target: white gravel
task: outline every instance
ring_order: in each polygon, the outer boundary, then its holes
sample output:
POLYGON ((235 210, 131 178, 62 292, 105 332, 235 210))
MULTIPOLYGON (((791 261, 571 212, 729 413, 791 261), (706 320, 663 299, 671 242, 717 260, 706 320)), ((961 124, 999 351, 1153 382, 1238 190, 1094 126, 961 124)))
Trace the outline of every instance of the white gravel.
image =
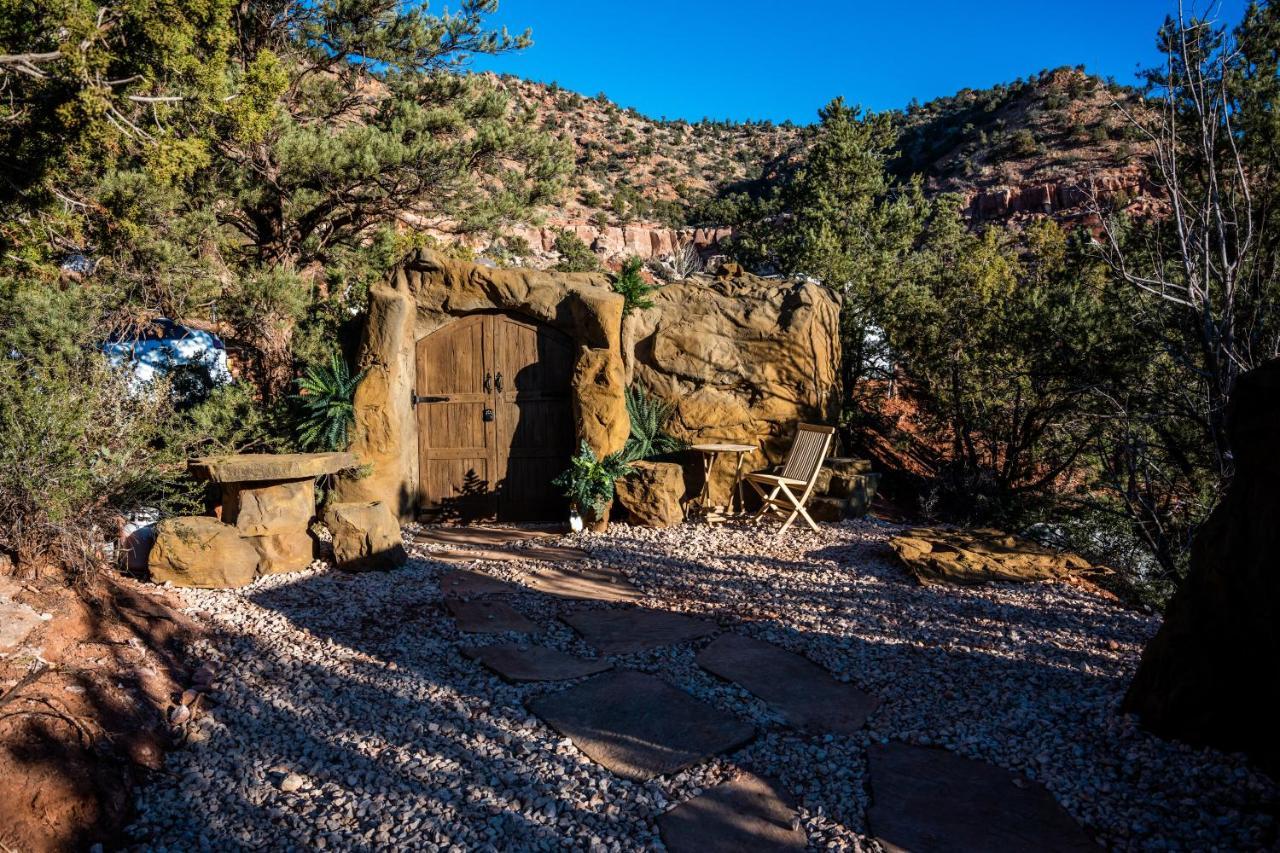
MULTIPOLYGON (((620 665, 655 673, 763 729, 755 743, 678 775, 641 784, 615 778, 525 711, 523 699, 573 682, 511 686, 459 654, 461 645, 512 640, 462 635, 442 608, 438 578, 461 566, 430 560, 431 546, 409 545, 415 558, 399 572, 348 575, 325 568, 262 580, 240 591, 181 591, 190 612, 217 632, 195 650, 216 672, 213 688, 184 727, 188 746, 169 756, 166 771, 137 794, 138 817, 129 830, 136 849, 638 850, 660 848, 654 817, 742 768, 778 778, 795 792, 812 849, 873 849, 863 818, 868 799, 864 747, 875 739, 939 745, 1043 782, 1069 812, 1110 848, 1132 850, 1251 850, 1271 841, 1276 787, 1240 758, 1156 739, 1116 709, 1156 620, 1067 585, 919 587, 896 564, 884 543, 894 527, 867 520, 789 534, 775 542, 755 528, 683 527, 660 531, 613 525, 605 536, 564 537, 606 565, 619 567, 648 594, 651 605, 705 615, 808 656, 883 700, 858 737, 797 735, 747 693, 702 671, 693 662, 702 641, 614 659, 620 665)), ((515 607, 549 628, 538 641, 579 655, 593 652, 553 616, 569 604, 532 593, 512 598, 515 607)), ((537 563, 476 563, 509 578, 537 563)))

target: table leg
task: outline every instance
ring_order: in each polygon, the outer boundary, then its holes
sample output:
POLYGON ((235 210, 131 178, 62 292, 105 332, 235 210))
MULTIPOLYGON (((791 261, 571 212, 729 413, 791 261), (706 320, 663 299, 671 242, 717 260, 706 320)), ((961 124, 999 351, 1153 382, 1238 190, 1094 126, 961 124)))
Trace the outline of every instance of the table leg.
MULTIPOLYGON (((740 452, 736 454, 736 460, 733 491, 737 498, 737 510, 738 514, 742 514, 746 511, 743 497, 741 471, 742 465, 743 453, 740 452)), ((732 493, 729 501, 732 503, 732 493)), ((729 510, 732 512, 732 505, 729 510)))
POLYGON ((708 505, 709 497, 709 488, 711 471, 714 464, 715 454, 703 451, 702 457, 704 472, 704 480, 699 497, 699 501, 700 513, 704 519, 709 515, 709 509, 708 505))

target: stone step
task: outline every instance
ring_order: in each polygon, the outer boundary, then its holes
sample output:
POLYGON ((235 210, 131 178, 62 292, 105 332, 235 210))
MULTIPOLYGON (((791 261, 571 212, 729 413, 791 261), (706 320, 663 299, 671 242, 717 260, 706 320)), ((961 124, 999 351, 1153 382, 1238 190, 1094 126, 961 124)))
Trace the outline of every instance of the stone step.
POLYGON ((750 724, 693 697, 655 676, 633 671, 602 674, 561 692, 542 695, 529 701, 529 710, 558 732, 569 738, 579 750, 617 775, 642 782, 660 775, 674 774, 715 754, 741 746, 754 738, 755 730, 750 724))
POLYGON ((1100 849, 1042 785, 1010 774, 999 767, 936 748, 894 742, 885 745, 873 744, 868 751, 872 804, 866 815, 871 833, 887 851, 915 851, 946 850, 961 853, 1008 850, 1043 851, 1047 853, 1095 853, 1100 849))
POLYGON ((718 638, 698 654, 696 660, 699 666, 720 677, 738 684, 776 710, 793 726, 815 733, 853 734, 861 729, 870 713, 878 706, 878 700, 855 686, 835 680, 827 670, 804 657, 764 641, 730 633, 718 638))
POLYGON ((664 844, 673 853, 734 853, 744 851, 779 853, 805 851, 807 842, 806 834, 796 826, 798 816, 785 790, 776 782, 745 772, 736 779, 712 788, 704 793, 680 804, 656 819, 664 844))

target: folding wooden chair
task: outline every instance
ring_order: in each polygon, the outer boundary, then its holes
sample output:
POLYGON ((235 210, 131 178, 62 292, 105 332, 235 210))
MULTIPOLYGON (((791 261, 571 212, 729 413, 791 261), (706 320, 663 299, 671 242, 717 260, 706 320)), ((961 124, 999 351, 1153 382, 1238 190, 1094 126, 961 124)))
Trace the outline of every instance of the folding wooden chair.
POLYGON ((744 479, 762 497, 763 505, 755 518, 758 522, 771 512, 785 517, 778 534, 784 533, 799 516, 816 532, 820 530, 805 508, 834 437, 835 427, 802 423, 798 425, 797 433, 780 474, 756 473, 747 474, 744 479))

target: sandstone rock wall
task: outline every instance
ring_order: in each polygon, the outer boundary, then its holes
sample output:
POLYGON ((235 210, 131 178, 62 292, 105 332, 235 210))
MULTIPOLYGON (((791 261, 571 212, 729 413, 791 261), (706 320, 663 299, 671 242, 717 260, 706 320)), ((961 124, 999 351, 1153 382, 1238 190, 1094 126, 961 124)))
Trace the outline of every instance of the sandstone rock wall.
POLYGON ((1198 531, 1193 547, 1189 574, 1167 608, 1163 625, 1145 650, 1137 674, 1124 700, 1124 710, 1138 713, 1144 724, 1159 734, 1194 744, 1207 744, 1225 751, 1243 751, 1270 774, 1280 773, 1280 728, 1275 719, 1280 703, 1280 575, 1276 564, 1280 553, 1280 493, 1275 489, 1280 467, 1280 360, 1274 360, 1239 378, 1229 415, 1231 445, 1238 471, 1224 499, 1198 531))
POLYGON ((1022 214, 1062 215, 1074 213, 1084 215, 1090 214, 1094 199, 1103 206, 1119 204, 1127 207, 1135 203, 1150 206, 1159 195, 1158 189, 1151 184, 1141 166, 1084 176, 1072 176, 1028 185, 1006 186, 968 193, 964 207, 971 218, 980 221, 1005 218, 1022 214))
MULTIPOLYGON (((404 519, 413 515, 418 491, 418 444, 411 395, 415 389, 415 342, 459 317, 483 310, 510 310, 560 329, 579 345, 572 383, 576 432, 601 455, 621 449, 630 431, 623 389, 635 380, 676 405, 672 431, 689 442, 730 441, 754 444, 762 448, 744 462, 747 471, 778 461, 789 446, 796 421, 830 422, 837 401, 839 303, 829 290, 816 284, 764 279, 744 274, 719 279, 703 276, 664 286, 654 297, 655 307, 622 318, 623 300, 604 275, 549 273, 526 269, 496 269, 420 252, 400 264, 387 284, 375 286, 359 364, 367 373, 355 394, 356 420, 351 447, 366 468, 362 477, 344 479, 337 486, 337 500, 344 502, 382 501, 404 519)), ((713 498, 724 502, 733 462, 725 458, 713 477, 713 498)))
MULTIPOLYGON (((744 470, 756 470, 781 460, 790 445, 797 421, 831 423, 838 403, 839 359, 839 302, 829 289, 814 283, 774 280, 744 274, 730 278, 697 277, 664 286, 654 297, 654 308, 632 313, 624 325, 624 347, 628 357, 628 377, 675 405, 672 432, 691 443, 728 442, 754 444, 761 449, 744 459, 744 470)), ((733 473, 732 457, 723 457, 713 472, 711 497, 718 503, 725 503, 733 473)))
POLYGON ((512 235, 524 238, 533 249, 548 252, 552 251, 559 230, 568 230, 599 253, 609 256, 622 254, 638 256, 645 259, 671 254, 677 249, 686 245, 692 245, 700 250, 709 249, 732 235, 732 228, 685 228, 675 229, 649 225, 607 226, 602 228, 591 225, 577 224, 558 227, 518 227, 511 230, 512 235))
POLYGON ((370 307, 358 364, 368 372, 355 392, 355 422, 351 447, 364 465, 362 476, 343 478, 335 488, 338 501, 352 503, 381 501, 401 518, 413 516, 418 490, 419 463, 415 416, 410 398, 415 388, 415 342, 462 316, 485 310, 511 311, 560 329, 579 345, 574 374, 574 410, 579 435, 601 455, 621 449, 630 431, 624 396, 624 369, 621 340, 622 297, 613 291, 607 276, 592 274, 556 274, 527 269, 498 269, 444 258, 427 250, 411 255, 395 269, 388 283, 371 288, 370 307))

